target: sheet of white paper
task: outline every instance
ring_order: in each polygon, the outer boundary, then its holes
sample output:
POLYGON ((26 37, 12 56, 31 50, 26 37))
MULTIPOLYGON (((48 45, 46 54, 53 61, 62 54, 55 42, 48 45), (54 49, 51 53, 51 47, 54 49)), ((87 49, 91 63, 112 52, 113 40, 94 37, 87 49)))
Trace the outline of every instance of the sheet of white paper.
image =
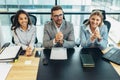
POLYGON ((27 60, 24 62, 25 65, 29 65, 33 62, 31 60, 27 60))
POLYGON ((66 48, 52 48, 51 52, 50 59, 57 60, 66 60, 67 58, 67 52, 66 48))
POLYGON ((12 66, 12 64, 6 63, 0 63, 0 80, 5 80, 7 76, 7 75, 9 72, 12 66))
POLYGON ((10 47, 6 47, 4 50, 0 55, 0 59, 4 59, 15 58, 20 48, 20 46, 8 46, 10 47))

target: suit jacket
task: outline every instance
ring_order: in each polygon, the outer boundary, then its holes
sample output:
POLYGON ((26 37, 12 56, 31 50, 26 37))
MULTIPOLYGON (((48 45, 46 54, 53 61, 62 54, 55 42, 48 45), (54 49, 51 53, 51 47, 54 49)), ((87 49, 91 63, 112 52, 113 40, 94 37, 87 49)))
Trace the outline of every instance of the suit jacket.
MULTIPOLYGON (((73 48, 75 45, 75 40, 74 33, 73 24, 64 20, 63 21, 60 31, 63 33, 64 37, 64 42, 62 46, 62 47, 69 48, 73 48)), ((48 23, 44 25, 44 31, 43 42, 43 46, 46 48, 50 48, 55 47, 53 43, 53 41, 57 32, 57 30, 53 21, 52 21, 48 22, 48 23)))

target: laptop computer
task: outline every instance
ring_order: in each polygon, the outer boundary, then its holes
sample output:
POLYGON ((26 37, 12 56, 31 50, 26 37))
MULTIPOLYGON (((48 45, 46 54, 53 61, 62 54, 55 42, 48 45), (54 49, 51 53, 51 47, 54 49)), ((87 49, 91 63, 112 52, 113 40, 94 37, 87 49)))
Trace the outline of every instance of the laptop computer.
POLYGON ((103 55, 103 58, 110 61, 120 65, 120 49, 114 47, 112 48, 108 51, 108 52, 103 55))

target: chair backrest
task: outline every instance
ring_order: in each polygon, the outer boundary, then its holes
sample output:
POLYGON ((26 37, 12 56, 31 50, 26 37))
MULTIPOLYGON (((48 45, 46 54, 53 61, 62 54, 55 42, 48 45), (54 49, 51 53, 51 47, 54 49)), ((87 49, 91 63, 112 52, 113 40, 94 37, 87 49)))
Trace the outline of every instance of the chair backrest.
MULTIPOLYGON (((92 11, 92 12, 96 10, 98 10, 102 12, 103 17, 103 21, 106 26, 107 26, 108 30, 109 33, 111 27, 111 23, 110 22, 106 20, 106 14, 105 10, 95 9, 93 10, 92 11)), ((83 25, 84 24, 89 20, 87 19, 83 21, 83 25)))
POLYGON ((108 32, 109 32, 111 27, 111 23, 110 22, 105 20, 104 22, 103 20, 104 23, 107 27, 108 28, 108 32))
POLYGON ((30 19, 33 25, 34 24, 36 26, 37 19, 36 16, 29 14, 30 18, 30 19))
MULTIPOLYGON (((36 26, 37 19, 36 16, 29 14, 30 19, 32 23, 32 24, 36 26)), ((11 23, 13 24, 15 16, 16 15, 12 15, 11 18, 11 23)), ((35 40, 35 44, 38 43, 38 40, 36 36, 35 40)), ((12 36, 12 42, 14 45, 15 41, 14 43, 14 38, 12 36)))

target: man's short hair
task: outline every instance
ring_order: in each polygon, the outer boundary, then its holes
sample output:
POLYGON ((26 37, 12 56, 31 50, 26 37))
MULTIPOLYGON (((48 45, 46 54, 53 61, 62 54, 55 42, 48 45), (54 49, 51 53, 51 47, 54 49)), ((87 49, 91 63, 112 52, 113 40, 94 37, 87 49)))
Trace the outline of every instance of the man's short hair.
POLYGON ((61 10, 63 11, 62 7, 57 5, 57 6, 52 7, 51 12, 52 13, 54 12, 52 11, 61 10))

